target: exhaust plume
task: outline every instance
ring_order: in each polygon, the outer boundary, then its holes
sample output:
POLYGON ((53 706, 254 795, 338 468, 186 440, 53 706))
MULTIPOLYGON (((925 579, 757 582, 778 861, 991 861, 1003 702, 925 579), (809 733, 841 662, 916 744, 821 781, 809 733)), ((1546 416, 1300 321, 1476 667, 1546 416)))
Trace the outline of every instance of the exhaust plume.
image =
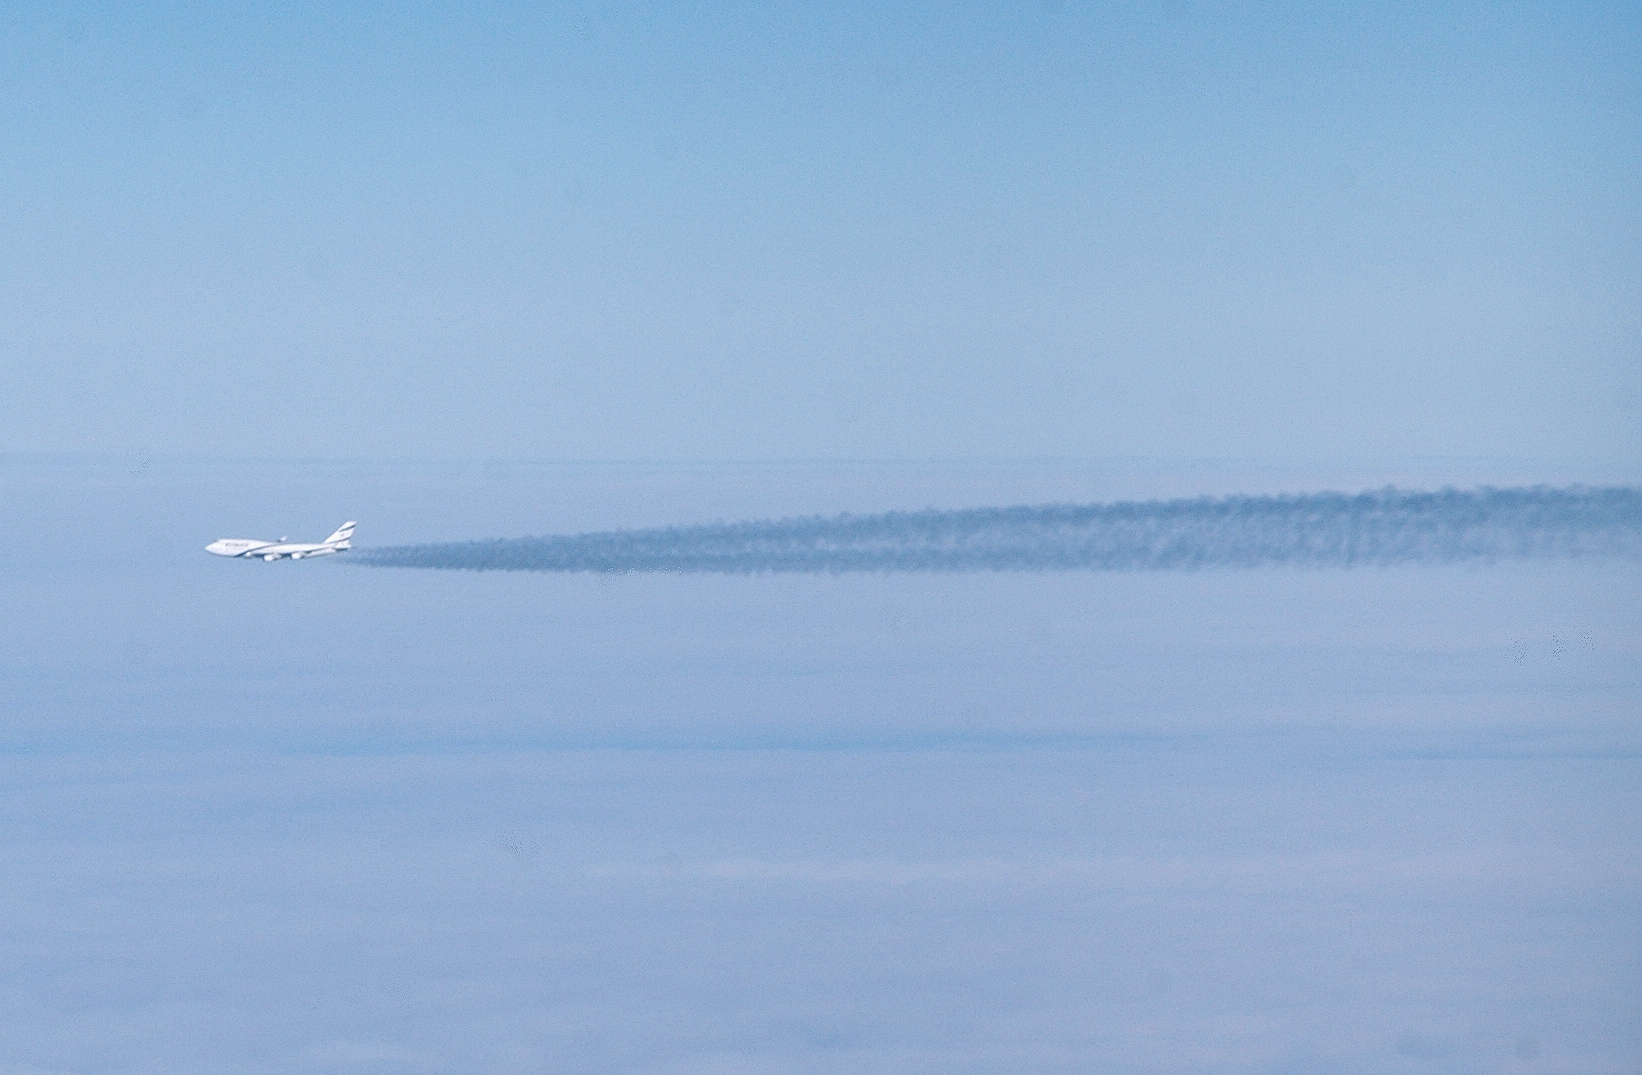
POLYGON ((376 548, 354 552, 353 562, 389 567, 566 572, 760 572, 1150 570, 1277 566, 1337 567, 1531 558, 1642 557, 1642 488, 1529 487, 1413 492, 1388 489, 1357 494, 1327 493, 924 511, 800 518, 376 548))

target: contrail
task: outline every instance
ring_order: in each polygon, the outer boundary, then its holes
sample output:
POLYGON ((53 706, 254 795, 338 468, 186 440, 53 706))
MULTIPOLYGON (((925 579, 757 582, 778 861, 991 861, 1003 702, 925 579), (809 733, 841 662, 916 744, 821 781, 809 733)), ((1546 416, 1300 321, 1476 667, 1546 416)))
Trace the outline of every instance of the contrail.
POLYGON ((1373 492, 1205 498, 1084 505, 1056 505, 844 515, 376 548, 356 551, 353 560, 376 566, 558 572, 760 572, 1150 570, 1275 566, 1337 567, 1530 558, 1605 557, 1642 558, 1642 488, 1505 487, 1413 493, 1389 488, 1373 492))

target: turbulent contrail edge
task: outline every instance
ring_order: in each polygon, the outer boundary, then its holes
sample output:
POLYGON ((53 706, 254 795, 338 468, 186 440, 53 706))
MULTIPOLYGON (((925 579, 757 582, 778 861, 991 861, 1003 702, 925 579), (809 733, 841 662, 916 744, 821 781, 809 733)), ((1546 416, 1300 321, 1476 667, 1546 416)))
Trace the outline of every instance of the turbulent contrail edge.
POLYGON ((1530 558, 1607 557, 1642 558, 1642 488, 1504 487, 1416 492, 1387 489, 1356 494, 1327 493, 923 511, 799 518, 361 549, 351 559, 373 566, 557 572, 714 572, 718 573, 898 571, 1169 570, 1227 567, 1286 566, 1336 567, 1530 558))

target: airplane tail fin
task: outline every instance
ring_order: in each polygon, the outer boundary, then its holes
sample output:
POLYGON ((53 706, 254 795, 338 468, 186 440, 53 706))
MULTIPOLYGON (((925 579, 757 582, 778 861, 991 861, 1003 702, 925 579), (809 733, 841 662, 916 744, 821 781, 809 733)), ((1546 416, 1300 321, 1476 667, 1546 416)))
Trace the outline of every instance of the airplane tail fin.
POLYGON ((356 524, 353 520, 346 522, 324 541, 325 545, 343 549, 351 548, 351 540, 356 524))

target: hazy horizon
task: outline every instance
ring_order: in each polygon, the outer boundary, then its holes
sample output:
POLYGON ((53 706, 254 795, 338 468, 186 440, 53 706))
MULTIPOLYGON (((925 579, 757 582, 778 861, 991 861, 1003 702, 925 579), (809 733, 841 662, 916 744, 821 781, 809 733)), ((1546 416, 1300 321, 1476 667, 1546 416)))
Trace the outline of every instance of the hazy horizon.
POLYGON ((20 0, 0 31, 0 599, 0 1075, 753 1075, 1495 1075, 1629 1075, 1642 1068, 1642 584, 1632 500, 1642 485, 1641 6, 1094 3, 350 3, 117 5, 20 0), (536 535, 523 571, 366 569, 370 551, 536 535), (357 550, 302 562, 224 559, 204 550, 219 537, 318 539, 353 518, 357 550), (998 508, 1278 496, 1297 510, 1228 521, 1209 510, 996 512, 998 508), (1625 490, 1605 508, 1573 485, 1625 490), (1513 490, 1406 498, 1384 490, 1513 490))

